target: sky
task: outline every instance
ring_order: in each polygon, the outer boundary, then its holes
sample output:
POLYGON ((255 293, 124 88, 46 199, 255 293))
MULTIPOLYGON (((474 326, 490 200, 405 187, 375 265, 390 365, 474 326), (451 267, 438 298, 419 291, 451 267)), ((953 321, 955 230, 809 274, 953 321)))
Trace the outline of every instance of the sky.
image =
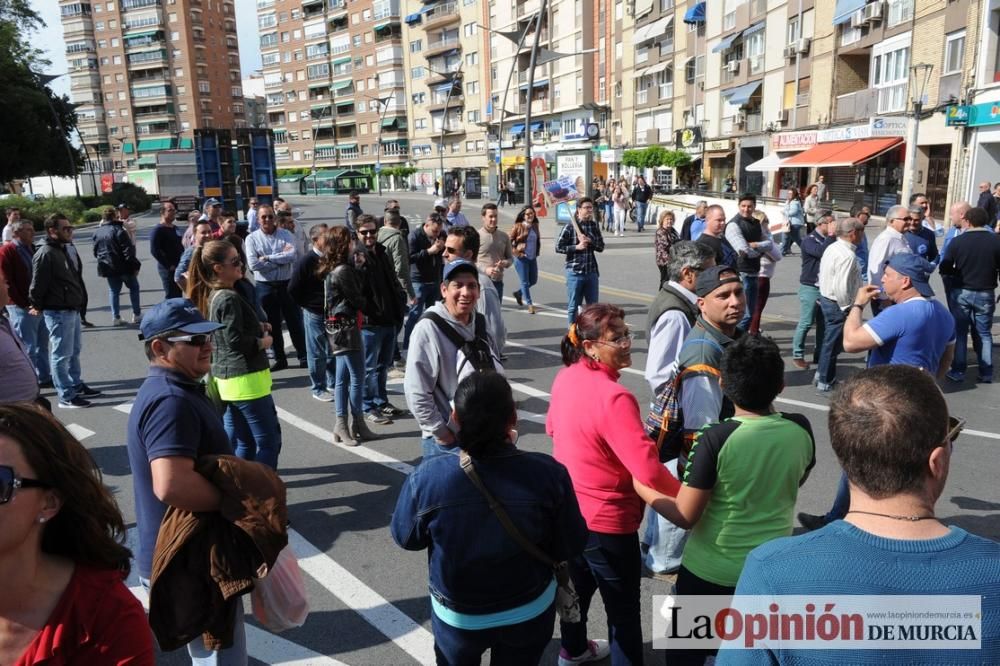
MULTIPOLYGON (((40 16, 47 26, 29 38, 31 43, 44 51, 45 57, 52 63, 46 72, 52 74, 63 74, 69 71, 64 49, 64 42, 58 4, 55 0, 31 0, 32 7, 40 16)), ((256 8, 255 0, 235 0, 242 75, 246 77, 252 72, 261 68, 261 60, 257 41, 256 8)), ((70 81, 67 75, 53 81, 50 85, 56 94, 70 95, 70 81)))

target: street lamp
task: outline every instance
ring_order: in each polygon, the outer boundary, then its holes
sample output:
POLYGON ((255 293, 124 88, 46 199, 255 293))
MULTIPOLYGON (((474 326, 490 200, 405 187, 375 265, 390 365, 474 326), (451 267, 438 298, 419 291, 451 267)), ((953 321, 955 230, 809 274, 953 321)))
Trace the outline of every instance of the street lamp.
POLYGON ((916 191, 918 167, 917 162, 917 146, 921 116, 925 92, 934 64, 921 63, 910 66, 911 74, 909 88, 911 93, 914 119, 912 130, 911 139, 907 146, 910 160, 909 197, 916 191))
POLYGON ((447 127, 447 119, 450 100, 456 84, 460 86, 463 78, 462 66, 460 65, 454 72, 446 73, 439 72, 428 67, 426 69, 433 74, 447 78, 452 77, 448 90, 442 115, 442 124, 439 141, 439 167, 441 175, 441 194, 444 195, 445 183, 444 158, 444 139, 447 127))
MULTIPOLYGON (((380 106, 379 127, 375 152, 375 177, 378 189, 378 195, 382 197, 381 166, 381 152, 383 127, 385 116, 389 107, 389 102, 395 98, 395 94, 391 93, 386 97, 373 97, 369 95, 363 95, 370 100, 378 102, 380 106)), ((376 83, 379 83, 379 76, 375 75, 376 83)))
POLYGON ((49 82, 66 75, 65 74, 51 75, 41 74, 32 70, 29 70, 35 79, 39 87, 43 90, 44 96, 51 112, 56 128, 63 140, 66 149, 70 167, 74 182, 76 197, 80 199, 80 189, 76 165, 76 161, 70 144, 61 121, 52 102, 50 91, 44 89, 49 82))

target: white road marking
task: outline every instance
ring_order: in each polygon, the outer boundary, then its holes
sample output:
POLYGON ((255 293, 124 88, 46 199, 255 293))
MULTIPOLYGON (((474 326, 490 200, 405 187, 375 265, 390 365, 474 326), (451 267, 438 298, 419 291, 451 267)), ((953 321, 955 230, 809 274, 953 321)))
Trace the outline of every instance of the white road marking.
POLYGON ((324 553, 310 543, 294 530, 289 530, 289 543, 299 559, 300 568, 416 660, 420 664, 435 663, 432 634, 401 611, 324 553))
POLYGON ((67 431, 78 441, 82 441, 96 434, 95 432, 75 423, 71 423, 66 426, 67 431))
POLYGON ((129 402, 130 403, 125 403, 117 405, 113 407, 114 410, 119 411, 125 414, 130 414, 133 403, 129 402))

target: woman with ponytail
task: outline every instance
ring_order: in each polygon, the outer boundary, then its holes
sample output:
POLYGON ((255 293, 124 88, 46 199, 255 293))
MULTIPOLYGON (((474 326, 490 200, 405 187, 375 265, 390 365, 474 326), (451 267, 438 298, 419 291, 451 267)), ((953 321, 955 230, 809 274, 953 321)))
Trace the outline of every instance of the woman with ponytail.
POLYGON ((624 310, 614 305, 600 303, 589 305, 581 312, 560 345, 565 366, 554 379, 545 430, 553 440, 553 457, 567 467, 590 534, 584 554, 569 561, 570 574, 581 600, 582 622, 561 624, 561 659, 574 663, 599 659, 611 652, 613 665, 643 663, 643 645, 640 597, 641 562, 638 534, 645 504, 634 489, 633 480, 658 488, 663 493, 674 498, 680 486, 660 462, 655 443, 645 434, 636 397, 619 383, 620 371, 630 366, 633 336, 624 322, 624 310), (612 642, 587 640, 587 611, 596 589, 600 587, 612 642))
POLYGON ((467 464, 507 514, 518 532, 557 563, 578 556, 588 535, 566 469, 546 454, 517 450, 516 410, 511 388, 502 374, 476 371, 461 381, 455 391, 453 421, 458 427, 457 444, 463 455, 446 454, 426 459, 405 479, 390 526, 394 540, 407 550, 429 549, 429 582, 437 664, 478 664, 487 649, 491 650, 491 664, 538 665, 554 631, 556 582, 551 568, 522 548, 501 524, 483 493, 471 482, 463 466, 467 464))
POLYGON ((265 350, 273 344, 268 326, 260 322, 254 305, 237 291, 237 284, 243 277, 243 263, 235 246, 228 240, 209 242, 194 251, 189 271, 187 296, 207 319, 224 325, 214 335, 214 346, 211 372, 221 398, 227 405, 223 422, 238 457, 263 463, 276 470, 281 446, 281 432, 271 391, 271 377, 265 350))

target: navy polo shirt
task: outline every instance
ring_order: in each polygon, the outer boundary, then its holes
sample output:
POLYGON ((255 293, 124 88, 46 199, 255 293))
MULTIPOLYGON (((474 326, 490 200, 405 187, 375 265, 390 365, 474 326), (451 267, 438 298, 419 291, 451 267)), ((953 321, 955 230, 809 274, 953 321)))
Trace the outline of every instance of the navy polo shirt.
POLYGON ((152 561, 160 525, 167 508, 153 493, 150 462, 158 458, 179 456, 195 459, 204 455, 229 454, 233 451, 219 415, 206 395, 202 384, 169 369, 157 366, 151 366, 147 377, 138 391, 129 416, 127 436, 127 449, 133 480, 139 547, 135 557, 139 575, 148 580, 151 576, 152 561))

